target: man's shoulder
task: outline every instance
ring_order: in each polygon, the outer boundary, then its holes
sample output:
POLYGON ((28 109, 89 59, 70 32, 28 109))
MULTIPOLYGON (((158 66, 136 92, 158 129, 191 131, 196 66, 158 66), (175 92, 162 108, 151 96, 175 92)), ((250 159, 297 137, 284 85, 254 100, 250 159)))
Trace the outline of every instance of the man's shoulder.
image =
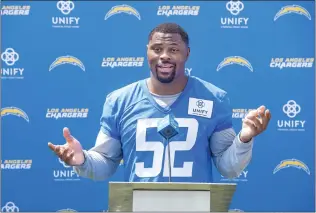
POLYGON ((119 105, 127 102, 131 102, 132 100, 136 101, 137 99, 141 97, 142 91, 141 85, 145 79, 143 79, 129 84, 120 88, 116 89, 111 92, 106 96, 106 100, 107 102, 111 102, 119 105))
POLYGON ((227 92, 221 88, 209 82, 196 77, 193 77, 195 82, 194 84, 195 86, 194 90, 196 91, 197 95, 200 99, 210 100, 213 102, 212 109, 214 113, 213 114, 213 118, 217 118, 221 119, 224 116, 226 119, 226 116, 231 114, 232 111, 230 103, 230 99, 227 92))
POLYGON ((210 96, 221 102, 222 101, 228 96, 226 91, 219 87, 209 82, 198 77, 193 76, 190 78, 192 78, 194 82, 194 86, 198 92, 198 93, 203 95, 204 96, 210 96))
POLYGON ((135 82, 134 82, 119 88, 112 91, 108 94, 108 96, 119 98, 119 97, 126 96, 132 93, 133 91, 134 90, 138 88, 139 87, 142 80, 140 80, 135 82))

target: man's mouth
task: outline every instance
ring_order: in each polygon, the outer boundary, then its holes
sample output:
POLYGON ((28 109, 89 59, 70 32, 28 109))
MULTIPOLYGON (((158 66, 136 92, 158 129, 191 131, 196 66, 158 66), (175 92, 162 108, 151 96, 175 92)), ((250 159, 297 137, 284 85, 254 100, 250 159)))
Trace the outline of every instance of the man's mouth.
POLYGON ((172 64, 158 64, 157 66, 157 70, 162 73, 164 74, 168 74, 173 71, 174 65, 172 64))

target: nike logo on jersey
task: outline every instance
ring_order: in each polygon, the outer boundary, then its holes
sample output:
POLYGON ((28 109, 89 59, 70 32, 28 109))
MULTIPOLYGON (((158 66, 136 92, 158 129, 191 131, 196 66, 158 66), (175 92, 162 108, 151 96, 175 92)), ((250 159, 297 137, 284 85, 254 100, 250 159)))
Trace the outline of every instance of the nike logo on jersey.
POLYGON ((193 98, 189 98, 189 102, 188 113, 190 115, 200 116, 202 117, 211 118, 212 114, 213 106, 213 101, 200 99, 193 98))

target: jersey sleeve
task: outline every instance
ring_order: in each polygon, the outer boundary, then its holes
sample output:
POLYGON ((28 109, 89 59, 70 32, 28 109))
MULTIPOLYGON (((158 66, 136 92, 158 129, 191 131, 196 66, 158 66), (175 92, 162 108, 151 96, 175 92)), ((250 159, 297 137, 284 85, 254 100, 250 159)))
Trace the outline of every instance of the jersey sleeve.
POLYGON ((100 118, 101 131, 105 134, 117 140, 120 140, 119 121, 119 108, 120 110, 118 98, 111 94, 109 94, 106 98, 103 108, 101 119, 100 118))
POLYGON ((216 109, 218 115, 217 120, 217 124, 215 130, 215 132, 218 132, 232 127, 232 109, 230 105, 230 101, 229 98, 226 93, 220 98, 219 99, 217 105, 218 103, 218 105, 216 109))

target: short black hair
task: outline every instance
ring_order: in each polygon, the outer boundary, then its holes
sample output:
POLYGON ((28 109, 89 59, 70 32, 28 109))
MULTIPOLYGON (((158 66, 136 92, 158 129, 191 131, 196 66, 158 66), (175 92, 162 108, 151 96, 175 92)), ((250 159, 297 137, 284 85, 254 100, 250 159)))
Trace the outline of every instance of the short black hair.
POLYGON ((153 34, 157 32, 162 33, 170 33, 179 34, 186 45, 189 46, 189 37, 186 31, 179 25, 175 23, 163 23, 157 26, 150 32, 149 36, 149 40, 151 40, 153 34))

